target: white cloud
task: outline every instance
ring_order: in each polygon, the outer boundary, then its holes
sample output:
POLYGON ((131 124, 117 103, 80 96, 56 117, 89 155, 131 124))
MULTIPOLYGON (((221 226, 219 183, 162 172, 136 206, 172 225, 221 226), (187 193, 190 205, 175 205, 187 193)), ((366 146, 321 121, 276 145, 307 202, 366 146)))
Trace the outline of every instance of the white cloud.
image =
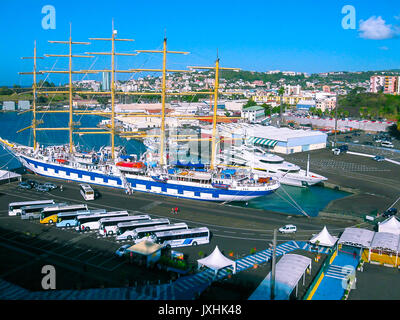
POLYGON ((360 37, 365 39, 380 40, 393 38, 399 35, 400 31, 398 27, 387 24, 385 20, 383 20, 381 16, 377 17, 373 16, 365 21, 361 20, 359 26, 360 37))

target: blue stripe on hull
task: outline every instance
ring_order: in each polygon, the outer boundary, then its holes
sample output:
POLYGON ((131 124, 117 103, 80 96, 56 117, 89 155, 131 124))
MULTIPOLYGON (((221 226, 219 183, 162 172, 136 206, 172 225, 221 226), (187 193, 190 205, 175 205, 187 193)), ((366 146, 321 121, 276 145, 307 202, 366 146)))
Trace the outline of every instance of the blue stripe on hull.
MULTIPOLYGON (((214 189, 176 184, 159 182, 150 180, 142 180, 130 178, 126 178, 129 184, 130 182, 135 191, 181 198, 208 201, 226 201, 222 199, 219 200, 220 196, 245 197, 258 197, 267 195, 272 193, 276 190, 260 191, 240 191, 232 190, 214 189), (167 189, 172 189, 177 191, 177 194, 170 194, 151 191, 151 187, 160 187, 162 192, 167 192, 167 189), (200 193, 212 195, 212 199, 201 198, 200 193), (194 197, 183 196, 185 191, 194 193, 194 197), (147 190, 136 189, 136 184, 144 185, 147 190)), ((60 170, 66 172, 67 178, 60 177, 36 172, 35 173, 39 175, 64 180, 88 183, 87 181, 79 180, 82 176, 86 176, 90 177, 90 184, 115 188, 124 189, 120 178, 103 174, 66 167, 40 162, 23 157, 24 160, 36 168, 39 166, 44 167, 47 172, 49 168, 54 170, 57 174, 60 170), (95 182, 95 178, 102 179, 106 184, 110 180, 114 180, 117 182, 117 186, 113 185, 106 185, 95 182), (78 179, 70 177, 72 172, 77 175, 78 179)))

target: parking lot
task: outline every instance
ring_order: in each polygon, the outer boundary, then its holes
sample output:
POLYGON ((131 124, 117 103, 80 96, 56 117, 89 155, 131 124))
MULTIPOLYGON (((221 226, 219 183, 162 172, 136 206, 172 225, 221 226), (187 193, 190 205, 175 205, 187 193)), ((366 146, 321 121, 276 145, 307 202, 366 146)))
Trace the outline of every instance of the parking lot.
MULTIPOLYGON (((71 185, 64 185, 64 190, 57 189, 49 192, 39 192, 34 189, 26 190, 18 188, 17 183, 0 186, 0 206, 5 209, 0 210, 0 254, 3 262, 0 268, 0 277, 6 280, 31 290, 41 290, 41 269, 45 264, 55 265, 57 272, 57 289, 70 289, 100 287, 119 287, 127 284, 167 282, 176 276, 159 270, 154 270, 130 264, 127 259, 117 257, 114 252, 125 243, 116 242, 114 237, 100 237, 97 231, 79 233, 73 228, 58 228, 54 225, 40 224, 39 220, 23 220, 17 216, 8 216, 8 202, 53 199, 57 202, 68 200, 70 204, 84 203, 88 204, 89 209, 97 209, 103 206, 95 201, 85 201, 80 196, 76 196, 78 192, 77 188, 71 189, 71 185)), ((189 261, 195 263, 198 258, 211 252, 217 243, 221 249, 232 248, 231 241, 217 237, 212 238, 210 244, 193 247, 176 248, 190 257, 189 261)), ((251 240, 235 249, 235 257, 248 254, 248 246, 254 247, 260 245, 258 240, 256 246, 251 240)), ((123 208, 108 205, 106 209, 109 211, 123 208)), ((139 204, 144 208, 151 209, 151 204, 144 205, 138 200, 139 204)), ((190 223, 189 227, 201 226, 197 223, 190 223)))
MULTIPOLYGON (((19 201, 53 199, 57 202, 67 202, 71 204, 87 203, 89 209, 104 209, 108 211, 127 210, 136 214, 147 214, 154 218, 168 218, 171 223, 186 222, 190 228, 204 226, 208 227, 212 235, 209 244, 175 248, 187 256, 190 264, 196 269, 198 259, 211 253, 217 244, 222 253, 235 259, 240 259, 247 256, 252 252, 266 249, 271 242, 273 229, 293 222, 299 230, 296 234, 279 234, 277 244, 292 240, 306 241, 325 225, 336 234, 349 224, 345 221, 330 221, 288 216, 262 210, 248 209, 211 203, 205 203, 137 193, 132 196, 127 195, 121 190, 100 187, 96 187, 99 197, 94 201, 85 201, 79 193, 79 184, 65 181, 63 191, 58 188, 48 192, 39 192, 33 189, 29 190, 18 189, 16 182, 0 186, 0 255, 5 262, 0 269, 0 277, 30 290, 41 290, 41 269, 45 264, 55 265, 57 272, 57 289, 113 287, 149 283, 166 283, 177 278, 177 274, 143 267, 117 257, 114 252, 125 243, 117 243, 114 237, 100 237, 96 231, 80 233, 71 228, 58 228, 53 225, 40 224, 38 220, 23 220, 19 217, 8 215, 8 203, 19 201), (179 206, 179 215, 171 215, 171 207, 179 206)), ((50 181, 59 185, 59 180, 27 175, 23 179, 34 179, 41 182, 50 181)))

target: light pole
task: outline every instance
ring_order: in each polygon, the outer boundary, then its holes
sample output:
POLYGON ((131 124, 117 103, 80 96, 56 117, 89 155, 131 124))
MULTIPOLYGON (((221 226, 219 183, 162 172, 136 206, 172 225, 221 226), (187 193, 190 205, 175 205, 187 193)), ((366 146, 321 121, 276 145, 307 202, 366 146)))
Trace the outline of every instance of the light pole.
POLYGON ((335 115, 335 125, 334 140, 334 146, 336 149, 337 138, 336 140, 337 126, 337 114, 338 102, 338 98, 336 97, 335 115))
POLYGON ((277 231, 278 230, 274 229, 273 234, 273 241, 272 248, 273 246, 272 259, 271 280, 271 284, 270 286, 271 291, 270 294, 271 300, 274 300, 275 298, 275 273, 276 255, 276 243, 277 231))

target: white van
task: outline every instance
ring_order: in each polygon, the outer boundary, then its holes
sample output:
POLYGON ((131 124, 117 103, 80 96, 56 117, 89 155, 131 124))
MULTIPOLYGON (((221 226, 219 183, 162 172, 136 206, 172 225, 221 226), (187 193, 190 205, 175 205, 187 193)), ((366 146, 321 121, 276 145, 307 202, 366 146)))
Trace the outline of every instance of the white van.
POLYGON ((394 148, 394 144, 393 146, 392 142, 388 141, 382 141, 381 144, 382 147, 393 148, 394 148))

